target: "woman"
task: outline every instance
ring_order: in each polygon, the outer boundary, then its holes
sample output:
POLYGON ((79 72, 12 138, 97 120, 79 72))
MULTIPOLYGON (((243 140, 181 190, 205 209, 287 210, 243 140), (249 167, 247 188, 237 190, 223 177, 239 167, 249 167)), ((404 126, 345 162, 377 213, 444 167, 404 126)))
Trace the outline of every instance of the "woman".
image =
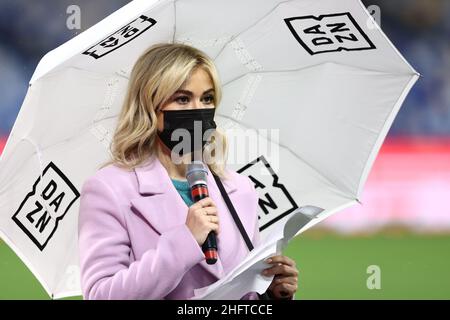
MULTIPOLYGON (((248 250, 223 200, 211 173, 219 176, 250 238, 255 246, 259 243, 259 235, 257 211, 258 197, 250 178, 225 168, 224 161, 218 161, 220 141, 225 141, 219 130, 212 130, 215 135, 207 135, 210 143, 200 145, 204 155, 210 150, 211 160, 207 172, 209 196, 194 204, 189 194, 189 187, 186 180, 186 160, 190 159, 191 154, 181 152, 174 158, 175 147, 169 136, 179 127, 191 128, 189 123, 198 118, 206 128, 215 129, 213 115, 222 95, 217 72, 212 61, 202 52, 190 46, 179 44, 159 44, 151 47, 138 59, 131 73, 128 90, 111 147, 112 159, 84 183, 81 193, 79 224, 79 249, 82 291, 85 299, 188 299, 194 296, 194 289, 206 286, 218 280, 239 263, 248 254, 248 250), (207 264, 201 247, 210 231, 216 232, 219 259, 214 265, 207 264)), ((286 256, 273 256, 265 276, 275 275, 266 295, 274 299, 292 299, 297 289, 297 270, 293 261, 286 256)), ((249 292, 241 299, 257 299, 262 297, 254 292, 249 292)))

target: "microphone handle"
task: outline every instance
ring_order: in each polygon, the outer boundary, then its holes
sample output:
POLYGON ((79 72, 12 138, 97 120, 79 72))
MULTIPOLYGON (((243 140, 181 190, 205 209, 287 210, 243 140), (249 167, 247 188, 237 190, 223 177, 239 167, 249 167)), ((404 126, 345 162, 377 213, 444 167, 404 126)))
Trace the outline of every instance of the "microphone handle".
POLYGON ((212 231, 211 230, 202 246, 202 250, 205 255, 206 260, 207 264, 211 265, 216 263, 217 261, 218 256, 217 249, 216 236, 214 231, 212 231))
MULTIPOLYGON (((202 245, 202 250, 205 255, 206 260, 207 264, 216 264, 218 257, 217 248, 216 235, 214 231, 210 231, 205 241, 202 245)), ((209 196, 208 190, 206 184, 199 184, 192 186, 191 193, 193 201, 197 202, 209 196)))

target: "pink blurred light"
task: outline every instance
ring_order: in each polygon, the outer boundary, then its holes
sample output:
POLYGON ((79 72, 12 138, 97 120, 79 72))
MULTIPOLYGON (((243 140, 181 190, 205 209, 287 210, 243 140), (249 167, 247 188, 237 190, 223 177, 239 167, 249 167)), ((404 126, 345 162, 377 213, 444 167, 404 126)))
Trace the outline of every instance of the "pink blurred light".
POLYGON ((410 228, 415 231, 432 232, 450 232, 450 138, 444 138, 390 138, 385 141, 375 162, 362 195, 362 205, 356 205, 332 216, 323 222, 319 226, 330 228, 340 232, 347 233, 375 231, 387 226, 398 226, 410 228))
POLYGON ((6 143, 7 137, 1 137, 0 135, 0 155, 1 155, 3 150, 6 143))

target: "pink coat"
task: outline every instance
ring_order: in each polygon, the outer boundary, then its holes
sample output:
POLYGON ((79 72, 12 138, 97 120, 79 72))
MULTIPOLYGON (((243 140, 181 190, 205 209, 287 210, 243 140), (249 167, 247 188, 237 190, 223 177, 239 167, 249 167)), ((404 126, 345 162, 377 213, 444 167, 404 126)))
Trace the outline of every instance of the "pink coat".
MULTIPOLYGON (((218 210, 220 232, 217 237, 219 260, 213 265, 207 265, 203 252, 185 223, 188 210, 187 206, 173 185, 167 172, 156 156, 152 156, 143 166, 131 171, 121 169, 114 165, 110 165, 99 170, 84 182, 81 193, 79 219, 79 253, 82 291, 85 299, 190 299, 194 294, 194 289, 209 285, 221 278, 248 255, 248 249, 232 217, 208 168, 208 187, 210 196, 216 205, 218 210)), ((259 235, 257 209, 258 205, 258 196, 253 184, 249 178, 227 169, 231 179, 222 180, 225 188, 250 238, 255 246, 259 243, 259 235)), ((241 299, 258 299, 256 292, 250 292, 241 299)))

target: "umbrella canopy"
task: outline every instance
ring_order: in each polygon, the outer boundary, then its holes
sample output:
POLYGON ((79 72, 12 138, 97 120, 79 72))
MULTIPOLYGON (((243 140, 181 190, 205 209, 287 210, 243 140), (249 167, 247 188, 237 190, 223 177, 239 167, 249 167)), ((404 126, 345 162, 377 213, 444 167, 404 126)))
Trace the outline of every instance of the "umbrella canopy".
POLYGON ((359 0, 294 0, 290 1, 230 0, 226 1, 194 0, 162 1, 135 0, 80 35, 47 54, 40 62, 31 80, 29 89, 0 160, 0 235, 28 266, 53 298, 81 294, 77 252, 77 230, 80 189, 85 179, 96 172, 100 164, 109 159, 108 149, 126 91, 129 74, 137 58, 152 44, 162 42, 186 43, 201 49, 214 59, 223 84, 223 99, 216 113, 216 122, 231 133, 229 167, 252 178, 260 195, 260 227, 263 240, 277 223, 284 222, 297 207, 311 205, 325 209, 318 219, 312 220, 303 230, 332 214, 357 202, 379 149, 403 101, 419 75, 404 59, 375 23, 359 0), (233 146, 245 145, 235 139, 243 134, 257 139, 259 148, 252 142, 247 144, 246 159, 240 162, 233 158, 233 146))

